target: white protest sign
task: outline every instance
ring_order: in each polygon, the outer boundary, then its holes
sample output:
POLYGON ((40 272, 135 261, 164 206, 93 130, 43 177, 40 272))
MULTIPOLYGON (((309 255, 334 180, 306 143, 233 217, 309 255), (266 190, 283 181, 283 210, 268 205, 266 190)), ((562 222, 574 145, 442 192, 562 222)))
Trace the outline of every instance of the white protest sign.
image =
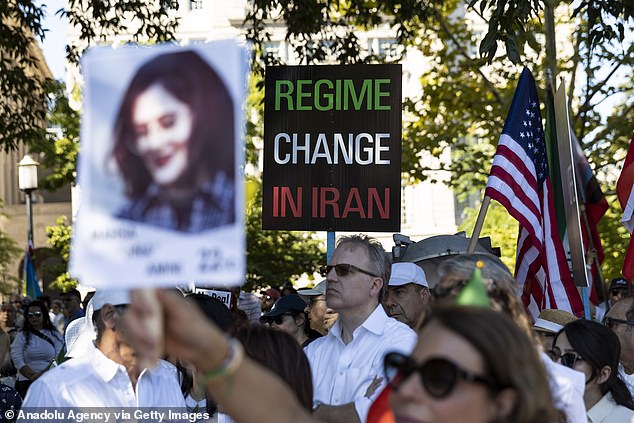
POLYGON ((223 291, 211 289, 195 288, 195 293, 199 294, 203 294, 211 297, 212 298, 216 299, 221 302, 229 309, 231 305, 231 291, 223 291))
POLYGON ((78 178, 82 196, 75 224, 71 252, 70 273, 82 283, 99 288, 169 286, 186 283, 229 286, 242 284, 245 271, 244 198, 242 176, 243 148, 242 144, 243 126, 242 117, 247 75, 247 51, 232 40, 185 47, 169 45, 147 47, 105 48, 90 49, 82 63, 85 81, 78 178))

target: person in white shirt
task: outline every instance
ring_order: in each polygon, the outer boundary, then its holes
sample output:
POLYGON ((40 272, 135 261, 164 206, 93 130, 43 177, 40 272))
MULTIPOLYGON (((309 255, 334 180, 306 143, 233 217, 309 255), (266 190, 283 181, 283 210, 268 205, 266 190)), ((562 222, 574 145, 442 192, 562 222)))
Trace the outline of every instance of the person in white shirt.
POLYGON ((162 360, 152 369, 140 368, 136 355, 126 340, 125 335, 126 330, 123 318, 130 300, 128 290, 98 290, 92 301, 94 312, 93 319, 96 329, 95 348, 87 349, 83 355, 71 359, 46 373, 32 384, 23 403, 23 411, 32 408, 61 407, 168 407, 181 412, 186 408, 174 366, 162 360))
MULTIPOLYGON (((452 303, 458 294, 467 283, 471 276, 478 262, 482 263, 481 277, 493 309, 509 315, 527 335, 535 340, 535 347, 541 351, 542 347, 534 337, 529 317, 517 294, 517 283, 510 271, 499 258, 490 254, 480 253, 456 255, 445 260, 438 268, 438 282, 431 291, 436 303, 447 302, 452 303)), ((551 361, 548 355, 542 351, 541 356, 547 370, 553 399, 555 406, 565 414, 567 423, 586 423, 586 411, 583 400, 584 384, 583 374, 575 370, 565 368, 560 364, 551 361)))
POLYGON ((619 339, 621 347, 621 353, 619 367, 619 371, 631 394, 634 398, 634 297, 627 297, 615 303, 610 309, 604 319, 605 324, 612 329, 619 339))
POLYGON ((583 373, 585 377, 585 383, 584 402, 587 410, 588 422, 593 423, 631 422, 634 418, 634 401, 627 387, 618 372, 618 365, 620 353, 620 345, 617 336, 608 328, 594 321, 580 319, 565 325, 563 329, 557 334, 553 343, 553 351, 561 364, 583 373))
POLYGON ((367 413, 372 402, 386 384, 382 376, 383 359, 387 352, 396 351, 409 354, 416 341, 416 333, 406 325, 388 317, 380 303, 389 277, 390 261, 381 244, 376 240, 364 235, 355 235, 340 239, 328 265, 322 272, 327 279, 326 297, 329 307, 339 313, 339 318, 327 335, 312 342, 305 350, 309 360, 313 377, 315 416, 323 421, 352 423, 366 421, 367 413))

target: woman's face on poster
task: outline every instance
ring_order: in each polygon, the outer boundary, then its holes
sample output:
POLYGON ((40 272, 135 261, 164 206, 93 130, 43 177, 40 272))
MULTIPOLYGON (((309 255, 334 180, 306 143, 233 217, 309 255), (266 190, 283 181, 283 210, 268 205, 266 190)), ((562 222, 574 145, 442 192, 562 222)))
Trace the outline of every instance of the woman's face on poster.
POLYGON ((132 118, 135 134, 135 150, 139 154, 156 183, 162 186, 171 186, 178 185, 179 180, 186 170, 188 163, 188 145, 193 126, 193 116, 189 106, 174 96, 158 83, 152 85, 138 96, 132 108, 132 118))

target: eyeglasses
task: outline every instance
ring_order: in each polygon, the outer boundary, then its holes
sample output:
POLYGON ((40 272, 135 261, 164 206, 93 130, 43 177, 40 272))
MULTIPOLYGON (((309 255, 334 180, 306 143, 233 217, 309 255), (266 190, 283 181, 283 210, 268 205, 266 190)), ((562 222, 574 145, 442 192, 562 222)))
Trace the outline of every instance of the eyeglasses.
POLYGON ((39 311, 34 311, 36 312, 28 312, 27 315, 28 318, 37 317, 39 317, 43 314, 39 311))
POLYGON ((276 325, 280 325, 284 322, 283 317, 286 316, 292 316, 292 314, 281 314, 283 315, 273 316, 262 316, 260 319, 262 323, 265 323, 270 324, 275 323, 276 325))
POLYGON ((632 321, 620 319, 608 317, 604 317, 603 324, 611 329, 613 329, 616 324, 624 324, 630 326, 634 326, 634 321, 632 321))
POLYGON ((415 372, 419 374, 421 383, 427 393, 434 398, 440 399, 449 396, 460 378, 466 381, 483 384, 494 390, 498 389, 497 385, 492 381, 482 376, 477 375, 461 368, 449 360, 442 358, 432 358, 419 366, 412 358, 397 352, 387 353, 384 359, 384 370, 386 378, 394 390, 397 390, 401 383, 407 379, 415 372))
POLYGON ((584 361, 581 355, 576 352, 572 351, 568 351, 562 354, 561 351, 558 347, 555 347, 547 354, 555 361, 559 360, 561 364, 565 366, 570 368, 574 368, 574 366, 578 360, 584 361))
POLYGON ((321 275, 326 277, 334 267, 336 274, 340 277, 344 277, 348 275, 352 270, 363 273, 370 276, 377 277, 381 277, 373 273, 360 268, 354 265, 345 263, 339 263, 341 264, 321 266, 320 271, 321 275))

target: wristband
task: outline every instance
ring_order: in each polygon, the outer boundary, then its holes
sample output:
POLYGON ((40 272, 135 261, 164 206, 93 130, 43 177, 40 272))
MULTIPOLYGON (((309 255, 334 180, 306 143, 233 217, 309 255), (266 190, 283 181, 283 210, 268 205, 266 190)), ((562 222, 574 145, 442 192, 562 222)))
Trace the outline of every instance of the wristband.
POLYGON ((233 338, 227 339, 228 345, 228 351, 227 356, 220 365, 219 367, 210 371, 203 373, 203 377, 206 383, 214 382, 232 375, 236 372, 242 361, 244 356, 244 350, 240 342, 233 338))

